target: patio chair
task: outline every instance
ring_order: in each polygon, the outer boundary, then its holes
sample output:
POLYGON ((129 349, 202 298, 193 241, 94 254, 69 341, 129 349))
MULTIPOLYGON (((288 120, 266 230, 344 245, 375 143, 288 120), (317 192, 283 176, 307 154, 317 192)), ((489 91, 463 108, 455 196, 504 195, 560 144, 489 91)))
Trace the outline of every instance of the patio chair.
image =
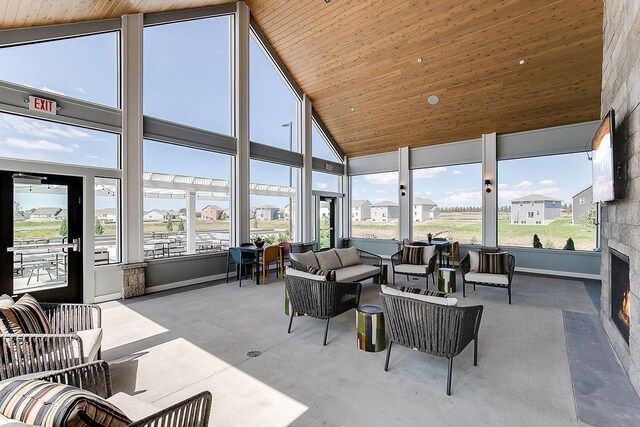
POLYGON ((102 334, 101 327, 101 309, 97 304, 39 303, 53 331, 48 334, 4 334, 0 335, 3 344, 0 353, 0 380, 6 379, 21 375, 66 368, 79 365, 84 362, 88 362, 100 357, 100 350, 102 334))
POLYGON ((155 408, 153 404, 147 403, 125 393, 113 394, 109 366, 104 360, 68 368, 44 375, 36 379, 49 382, 63 384, 79 388, 97 395, 105 399, 117 407, 129 417, 135 421, 128 425, 134 427, 204 427, 208 426, 212 400, 212 394, 208 391, 204 391, 163 409, 155 408))
POLYGON ((361 283, 334 282, 314 280, 286 274, 284 278, 286 290, 292 307, 288 330, 290 334, 294 315, 298 313, 319 319, 326 319, 326 324, 323 343, 326 347, 327 336, 330 319, 350 310, 358 307, 362 287, 361 283))
MULTIPOLYGON (((427 259, 423 259, 424 264, 416 265, 403 263, 402 256, 403 258, 403 249, 393 254, 391 258, 392 262, 392 282, 395 287, 395 274, 402 274, 406 276, 426 277, 425 278, 426 283, 424 288, 428 289, 429 276, 430 275, 435 286, 435 281, 434 276, 436 261, 438 254, 437 250, 434 250, 432 255, 427 259)), ((414 246, 422 246, 426 248, 429 247, 433 247, 433 245, 423 244, 414 246)))
POLYGON ((448 359, 448 369, 446 393, 451 395, 451 383, 453 364, 453 358, 462 352, 470 342, 474 340, 474 366, 477 366, 478 335, 483 309, 483 305, 463 307, 441 305, 405 297, 379 293, 384 311, 386 329, 389 339, 384 369, 388 371, 390 354, 393 343, 399 344, 408 348, 448 359))
POLYGON ((280 271, 281 277, 284 277, 284 274, 285 262, 288 261, 290 262, 290 254, 292 250, 292 248, 291 243, 287 242, 283 242, 279 244, 280 250, 280 271))
POLYGON ((280 262, 280 247, 277 245, 272 245, 265 248, 261 259, 262 265, 263 284, 266 284, 266 280, 272 263, 276 263, 276 277, 278 277, 278 273, 280 262))
POLYGON ((246 268, 251 266, 252 280, 255 273, 255 267, 259 264, 254 254, 245 253, 238 248, 230 247, 227 256, 226 283, 230 282, 229 281, 229 266, 235 264, 237 267, 237 273, 239 280, 239 287, 241 287, 243 273, 246 274, 246 268))

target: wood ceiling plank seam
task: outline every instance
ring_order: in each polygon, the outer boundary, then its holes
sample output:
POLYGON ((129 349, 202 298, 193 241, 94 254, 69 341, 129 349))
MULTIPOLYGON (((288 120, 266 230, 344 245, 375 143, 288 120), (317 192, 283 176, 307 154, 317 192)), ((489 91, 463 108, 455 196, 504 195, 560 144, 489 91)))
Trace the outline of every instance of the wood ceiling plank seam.
POLYGON ((4 1, 0 1, 0 29, 7 29, 5 21, 7 16, 7 8, 8 10, 9 1, 7 0, 2 0, 4 1))
POLYGON ((5 14, 5 25, 2 29, 9 29, 14 27, 17 17, 18 10, 20 5, 20 0, 9 1, 7 7, 5 14))
MULTIPOLYGON (((36 24, 37 23, 41 22, 45 24, 49 21, 47 19, 52 8, 55 0, 43 0, 38 10, 35 20, 36 24)), ((0 15, 2 14, 0 11, 0 15)))

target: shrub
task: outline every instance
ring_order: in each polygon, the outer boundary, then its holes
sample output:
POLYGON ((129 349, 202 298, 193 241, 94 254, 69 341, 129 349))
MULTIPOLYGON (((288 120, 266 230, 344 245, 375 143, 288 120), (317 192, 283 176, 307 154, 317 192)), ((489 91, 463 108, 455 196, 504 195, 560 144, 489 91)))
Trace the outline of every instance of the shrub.
POLYGON ((65 218, 63 218, 59 229, 59 234, 62 236, 67 236, 68 230, 68 226, 67 219, 65 218))
POLYGON ((173 224, 171 218, 169 218, 166 224, 166 227, 167 231, 172 232, 173 230, 173 224))
POLYGON ((97 235, 101 235, 104 233, 104 229, 102 224, 100 220, 97 218, 96 217, 95 224, 95 234, 97 235))
POLYGON ((543 248, 542 244, 537 234, 534 234, 533 237, 533 248, 543 248))
POLYGON ((178 224, 178 231, 182 232, 185 231, 185 225, 183 220, 181 218, 178 224))
POLYGON ((545 241, 544 248, 549 249, 554 249, 554 245, 553 241, 549 238, 545 241))
POLYGON ((568 238, 565 245, 563 249, 566 250, 571 250, 575 251, 575 246, 574 242, 572 238, 568 238))

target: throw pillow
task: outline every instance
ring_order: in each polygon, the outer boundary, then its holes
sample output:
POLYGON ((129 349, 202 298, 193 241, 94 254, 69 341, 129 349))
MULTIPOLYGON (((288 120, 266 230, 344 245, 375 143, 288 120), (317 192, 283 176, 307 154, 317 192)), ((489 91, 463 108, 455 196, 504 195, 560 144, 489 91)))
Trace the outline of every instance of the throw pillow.
POLYGON ((469 251, 470 263, 470 271, 474 272, 478 272, 479 264, 479 256, 480 252, 476 251, 469 251))
POLYGON ((311 266, 319 268, 318 262, 316 256, 312 251, 301 253, 290 253, 290 259, 294 261, 305 265, 306 266, 311 266))
POLYGON ((351 248, 338 249, 334 249, 343 267, 347 267, 349 266, 362 264, 362 261, 358 252, 356 248, 350 247, 351 248))
POLYGON ((403 246, 402 251, 402 255, 401 262, 402 264, 419 265, 423 265, 423 254, 424 246, 403 246))
POLYGON ((335 270, 326 270, 318 269, 314 267, 309 267, 308 269, 308 273, 320 276, 325 277, 327 281, 330 281, 335 282, 336 280, 336 274, 335 270))
POLYGON ((394 288, 402 292, 412 293, 415 294, 432 296, 445 298, 449 297, 447 293, 436 291, 432 291, 425 289, 399 285, 394 288))
POLYGON ((434 245, 426 245, 428 246, 423 246, 423 251, 422 264, 424 265, 428 265, 430 260, 436 252, 436 246, 434 245))
POLYGON ((4 294, 1 296, 0 297, 0 308, 6 308, 12 306, 14 303, 14 301, 12 297, 8 295, 4 294))
POLYGON ((45 314, 35 298, 28 294, 25 294, 14 304, 9 307, 5 308, 0 307, 0 333, 7 334, 31 333, 36 334, 46 334, 51 332, 51 327, 45 314))
POLYGON ((116 407, 97 395, 78 388, 66 385, 37 380, 13 379, 0 383, 0 412, 9 418, 26 423, 50 427, 64 426, 113 427, 123 427, 131 423, 130 419, 116 407))
POLYGON ((314 253, 318 261, 318 267, 323 270, 331 270, 343 268, 339 258, 334 249, 314 253))
POLYGON ((500 274, 507 274, 507 267, 508 252, 481 252, 479 256, 479 264, 478 271, 479 273, 500 274))
POLYGON ((446 298, 434 296, 427 295, 423 295, 407 292, 403 292, 394 288, 383 285, 381 285, 381 289, 384 294, 399 296, 403 297, 422 301, 426 302, 448 306, 457 306, 458 302, 457 298, 446 298))
POLYGON ((289 267, 286 268, 285 275, 287 276, 291 276, 304 278, 309 280, 322 281, 326 281, 326 277, 325 276, 321 276, 303 271, 297 270, 293 268, 289 267))

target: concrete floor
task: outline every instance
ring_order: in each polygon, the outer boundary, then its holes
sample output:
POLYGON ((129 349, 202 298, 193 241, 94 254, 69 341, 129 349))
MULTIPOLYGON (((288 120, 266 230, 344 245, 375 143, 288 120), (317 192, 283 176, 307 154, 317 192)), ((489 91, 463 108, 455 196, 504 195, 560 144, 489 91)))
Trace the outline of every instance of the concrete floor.
MULTIPOLYGON (((331 320, 327 347, 322 346, 324 322, 307 317, 295 318, 291 335, 286 333, 288 318, 284 314, 284 283, 272 278, 267 285, 258 287, 248 280, 240 289, 236 283, 204 285, 127 300, 102 304, 104 332, 103 357, 111 363, 115 391, 124 391, 159 406, 167 406, 202 390, 210 390, 213 395, 211 426, 251 426, 468 425, 568 425, 581 424, 577 419, 565 340, 562 309, 595 315, 594 306, 581 281, 516 274, 513 286, 513 304, 508 306, 506 290, 482 287, 462 300, 461 289, 456 293, 461 305, 483 304, 485 308, 480 330, 479 367, 473 367, 473 350, 471 345, 454 361, 452 396, 445 396, 447 360, 397 346, 392 351, 389 373, 383 370, 385 352, 367 354, 356 347, 355 315, 353 310, 331 320), (254 349, 263 353, 252 359, 246 354, 254 349)), ((361 303, 378 303, 379 286, 365 281, 361 303)))

